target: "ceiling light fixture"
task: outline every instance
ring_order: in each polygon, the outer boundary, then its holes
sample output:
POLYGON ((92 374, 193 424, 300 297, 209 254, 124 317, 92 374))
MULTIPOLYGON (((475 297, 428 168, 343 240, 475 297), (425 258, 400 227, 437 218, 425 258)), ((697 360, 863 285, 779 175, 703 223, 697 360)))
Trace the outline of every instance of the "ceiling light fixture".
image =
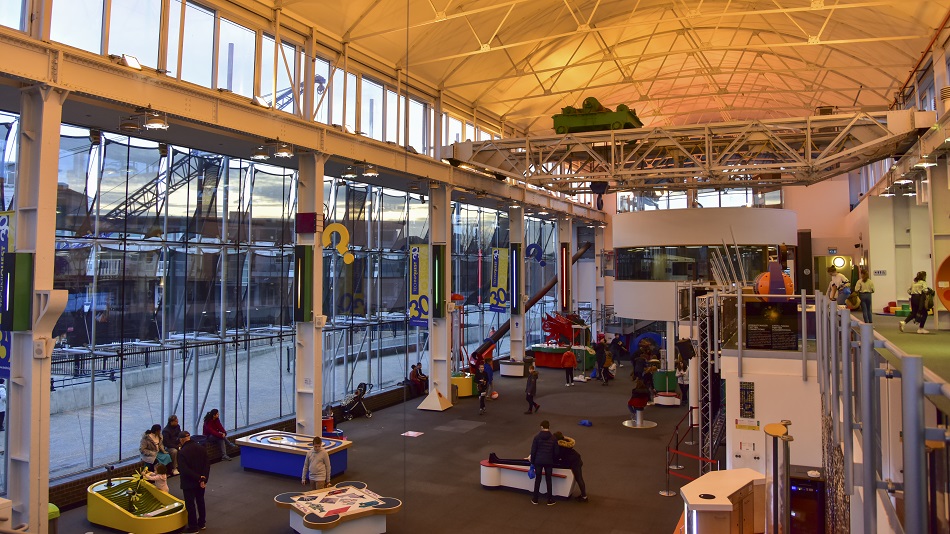
POLYGON ((167 130, 169 126, 166 113, 154 110, 149 106, 136 108, 135 113, 131 115, 123 117, 119 125, 119 131, 130 133, 138 132, 143 129, 152 130, 167 130))
POLYGON ((270 159, 270 154, 264 146, 259 146, 255 151, 251 157, 252 160, 259 161, 265 161, 270 159))
POLYGON ((280 158, 291 158, 294 154, 293 146, 287 143, 278 143, 273 156, 280 158))
POLYGON ((348 179, 356 179, 358 176, 353 166, 347 166, 344 171, 340 176, 341 178, 348 179))
POLYGON ((256 161, 266 161, 272 156, 280 158, 291 158, 294 154, 294 147, 291 143, 282 142, 278 139, 266 139, 264 143, 258 146, 249 158, 256 161))
POLYGON ((123 119, 122 120, 119 125, 119 130, 123 132, 131 133, 138 132, 141 128, 139 122, 137 118, 133 116, 130 116, 123 119))
POLYGON ((363 177, 375 177, 379 176, 379 173, 374 165, 370 164, 367 164, 364 169, 362 173, 363 177))
POLYGON ((170 127, 167 121, 167 116, 164 112, 156 111, 149 106, 145 108, 137 108, 136 113, 144 119, 144 128, 151 130, 159 129, 166 130, 170 127))

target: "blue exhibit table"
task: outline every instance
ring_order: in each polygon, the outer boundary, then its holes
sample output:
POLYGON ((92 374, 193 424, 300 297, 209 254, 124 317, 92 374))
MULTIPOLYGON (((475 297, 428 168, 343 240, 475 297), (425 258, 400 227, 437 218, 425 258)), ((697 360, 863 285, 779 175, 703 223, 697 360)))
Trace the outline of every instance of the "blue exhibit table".
MULTIPOLYGON (((300 478, 307 452, 312 448, 313 436, 271 430, 236 439, 241 448, 240 456, 242 468, 274 473, 300 478)), ((352 445, 352 441, 323 437, 322 443, 330 458, 331 476, 343 475, 347 467, 347 449, 352 445)))

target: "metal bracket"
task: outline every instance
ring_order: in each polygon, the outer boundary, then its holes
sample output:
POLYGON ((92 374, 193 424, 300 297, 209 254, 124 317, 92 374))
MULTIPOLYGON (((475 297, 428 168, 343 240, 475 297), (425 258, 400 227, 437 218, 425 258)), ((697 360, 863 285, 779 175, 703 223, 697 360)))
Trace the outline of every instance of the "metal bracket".
POLYGON ((874 370, 874 376, 878 378, 882 378, 889 379, 898 378, 902 376, 900 371, 892 368, 890 369, 881 369, 879 368, 874 370))
POLYGON ((942 395, 942 388, 943 384, 938 383, 934 382, 925 382, 923 385, 924 395, 942 395))

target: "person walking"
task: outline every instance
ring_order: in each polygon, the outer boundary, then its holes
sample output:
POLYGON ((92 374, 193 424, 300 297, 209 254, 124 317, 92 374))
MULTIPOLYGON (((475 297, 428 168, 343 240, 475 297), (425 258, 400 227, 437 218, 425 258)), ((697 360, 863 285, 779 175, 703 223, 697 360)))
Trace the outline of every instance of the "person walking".
POLYGON ((539 374, 533 364, 531 364, 528 369, 527 379, 525 393, 526 393, 525 398, 528 404, 528 409, 524 414, 531 414, 540 410, 540 405, 533 401, 536 394, 539 374))
POLYGON ((177 459, 179 443, 179 439, 181 430, 177 416, 173 414, 168 417, 166 426, 162 430, 162 443, 168 453, 172 459, 170 466, 169 476, 173 476, 178 475, 178 468, 177 459))
POLYGON ((310 490, 314 490, 326 488, 329 484, 331 475, 331 466, 328 454, 322 445, 322 438, 318 436, 313 438, 312 447, 306 455, 302 473, 301 483, 306 485, 309 477, 310 490))
POLYGON ((593 347, 595 352, 595 357, 597 368, 597 375, 604 386, 608 385, 606 368, 607 352, 607 345, 605 342, 605 334, 599 333, 596 342, 593 347))
POLYGON ((565 373, 565 386, 574 386, 574 374, 576 366, 576 356, 572 350, 568 349, 562 354, 560 363, 565 373))
POLYGON ((476 372, 474 378, 476 387, 478 392, 479 402, 479 415, 484 415, 486 409, 485 405, 485 401, 487 394, 488 383, 483 370, 480 368, 476 368, 476 372))
POLYGON ((581 456, 575 449, 575 440, 569 437, 565 436, 560 431, 553 434, 557 441, 559 454, 557 461, 559 465, 569 467, 578 485, 580 492, 580 496, 576 499, 581 502, 588 502, 588 498, 586 490, 586 485, 583 478, 582 471, 583 462, 581 456))
POLYGON ((864 323, 872 323, 872 295, 875 291, 874 284, 869 278, 869 272, 867 268, 862 268, 860 272, 860 279, 855 283, 854 292, 858 295, 864 323))
POLYGON ((928 304, 928 297, 934 294, 933 289, 929 288, 926 282, 926 271, 919 271, 914 279, 914 282, 908 290, 910 296, 910 300, 912 313, 908 321, 900 321, 899 326, 901 332, 904 332, 906 323, 918 323, 917 334, 929 334, 930 332, 924 328, 926 323, 930 307, 928 304))
POLYGON ((540 424, 540 432, 534 437, 531 448, 530 461, 535 470, 536 475, 534 483, 534 490, 532 500, 533 504, 539 504, 539 492, 542 472, 545 478, 547 493, 547 505, 551 506, 555 504, 552 487, 552 479, 553 467, 559 451, 559 447, 557 441, 551 433, 549 421, 543 420, 540 424))
POLYGON ((210 463, 208 459, 206 449, 192 440, 189 431, 181 431, 180 436, 179 456, 180 486, 183 493, 188 519, 188 524, 183 533, 196 533, 206 527, 205 489, 210 476, 210 463))
POLYGON ((204 416, 203 433, 207 438, 210 443, 216 443, 220 446, 221 459, 230 462, 231 458, 227 453, 227 445, 229 444, 233 447, 238 447, 227 439, 227 434, 221 421, 218 409, 213 409, 204 416))
POLYGON ((483 371, 486 379, 487 399, 491 399, 494 391, 493 386, 493 361, 491 355, 486 355, 483 365, 483 371))

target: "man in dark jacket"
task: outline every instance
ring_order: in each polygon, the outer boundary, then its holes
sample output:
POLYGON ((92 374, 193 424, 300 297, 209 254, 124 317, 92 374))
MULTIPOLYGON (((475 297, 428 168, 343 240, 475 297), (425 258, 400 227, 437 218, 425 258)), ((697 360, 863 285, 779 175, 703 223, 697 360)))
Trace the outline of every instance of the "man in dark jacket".
POLYGON ((210 465, 205 447, 191 440, 190 433, 183 430, 180 434, 180 446, 178 456, 178 464, 181 477, 180 481, 188 517, 188 525, 183 533, 196 533, 205 527, 206 521, 204 496, 206 484, 210 474, 210 465))
POLYGON ((547 505, 554 505, 552 486, 552 479, 553 467, 559 451, 558 443, 550 431, 550 424, 546 419, 540 423, 541 430, 534 438, 531 449, 530 461, 535 470, 535 482, 532 503, 539 504, 539 493, 542 471, 545 477, 547 492, 547 505))

